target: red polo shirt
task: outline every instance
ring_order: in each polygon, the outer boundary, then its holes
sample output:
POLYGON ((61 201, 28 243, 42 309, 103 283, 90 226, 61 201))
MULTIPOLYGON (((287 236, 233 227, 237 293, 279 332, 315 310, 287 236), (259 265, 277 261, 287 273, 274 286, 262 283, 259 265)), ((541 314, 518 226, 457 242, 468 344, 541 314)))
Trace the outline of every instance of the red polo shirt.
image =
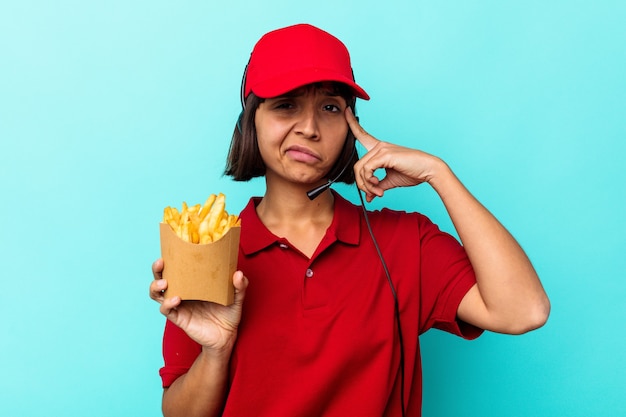
MULTIPOLYGON (((237 342, 231 357, 229 391, 223 416, 343 416, 400 416, 400 348, 394 315, 393 297, 360 208, 335 194, 334 219, 313 256, 309 259, 283 238, 273 235, 261 222, 254 210, 260 199, 253 197, 241 214, 242 226, 238 268, 242 270, 249 281, 237 342)), ((420 416, 422 383, 418 335, 433 327, 470 339, 479 336, 481 330, 456 320, 458 304, 475 282, 474 273, 464 250, 456 239, 440 230, 423 215, 383 209, 369 213, 370 222, 388 267, 399 298, 405 355, 405 395, 407 416, 420 416)), ((165 388, 189 369, 201 348, 174 325, 167 321, 163 344, 165 365, 160 372, 165 388)))

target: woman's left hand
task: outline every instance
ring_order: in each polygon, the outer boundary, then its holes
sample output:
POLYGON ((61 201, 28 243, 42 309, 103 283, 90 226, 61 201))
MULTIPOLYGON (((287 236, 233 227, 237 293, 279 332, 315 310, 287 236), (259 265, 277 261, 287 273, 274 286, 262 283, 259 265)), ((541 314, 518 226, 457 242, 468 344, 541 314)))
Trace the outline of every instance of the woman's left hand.
POLYGON ((345 116, 349 126, 355 137, 366 149, 367 153, 359 159, 354 168, 357 186, 366 193, 366 198, 369 203, 376 197, 382 197, 385 191, 393 188, 413 186, 430 181, 433 177, 437 169, 443 162, 439 158, 421 151, 404 147, 381 141, 367 133, 360 125, 349 107, 345 110, 345 116), (384 178, 380 179, 375 176, 375 171, 379 169, 385 169, 386 174, 384 178))

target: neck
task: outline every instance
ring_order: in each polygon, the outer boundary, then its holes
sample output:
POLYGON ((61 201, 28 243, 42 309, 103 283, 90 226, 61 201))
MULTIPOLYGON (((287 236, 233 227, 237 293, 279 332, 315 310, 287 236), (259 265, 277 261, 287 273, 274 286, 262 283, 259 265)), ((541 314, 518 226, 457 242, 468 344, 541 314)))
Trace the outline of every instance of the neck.
POLYGON ((334 207, 334 197, 329 188, 322 193, 314 200, 310 200, 306 193, 310 189, 315 186, 289 183, 276 184, 267 183, 267 190, 262 200, 257 207, 257 212, 262 221, 266 224, 274 224, 278 223, 285 224, 319 222, 326 223, 328 219, 332 219, 334 207))

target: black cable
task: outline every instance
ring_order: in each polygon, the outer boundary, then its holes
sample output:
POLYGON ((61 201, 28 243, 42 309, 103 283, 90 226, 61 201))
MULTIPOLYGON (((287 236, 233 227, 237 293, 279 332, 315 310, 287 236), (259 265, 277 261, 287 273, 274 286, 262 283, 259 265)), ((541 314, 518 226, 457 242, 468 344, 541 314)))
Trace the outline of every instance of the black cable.
POLYGON ((361 190, 357 187, 358 192, 362 207, 366 224, 370 235, 381 262, 394 299, 394 310, 395 320, 397 324, 398 336, 400 347, 400 364, 399 362, 401 377, 400 395, 401 407, 401 413, 402 417, 405 416, 404 386, 405 376, 404 349, 403 337, 400 316, 399 304, 397 294, 391 278, 390 273, 382 255, 380 248, 373 233, 363 198, 361 190))

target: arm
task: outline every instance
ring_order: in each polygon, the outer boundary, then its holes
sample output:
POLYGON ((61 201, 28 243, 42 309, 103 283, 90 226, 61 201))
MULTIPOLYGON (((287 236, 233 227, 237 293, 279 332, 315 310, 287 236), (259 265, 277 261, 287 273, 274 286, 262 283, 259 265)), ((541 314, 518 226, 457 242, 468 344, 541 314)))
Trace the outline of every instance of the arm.
POLYGON ((187 373, 178 378, 164 392, 162 405, 164 417, 187 416, 214 416, 221 415, 227 389, 230 356, 236 339, 243 301, 248 282, 241 272, 237 271, 232 278, 235 289, 235 299, 233 305, 225 306, 209 302, 195 301, 181 302, 179 297, 164 298, 163 292, 167 287, 167 282, 160 277, 164 266, 161 259, 154 263, 152 268, 155 279, 150 285, 150 297, 161 304, 160 310, 171 322, 182 329, 194 340, 202 346, 202 350, 187 373))
POLYGON ((221 415, 225 397, 228 374, 228 367, 230 355, 230 350, 220 353, 214 353, 209 349, 204 348, 188 372, 174 381, 170 387, 164 390, 162 402, 162 409, 164 417, 187 416, 217 416, 221 415))
POLYGON ((458 309, 458 317, 462 320, 488 330, 502 333, 519 334, 541 327, 547 320, 550 308, 549 300, 531 263, 522 249, 513 237, 487 209, 469 193, 444 162, 434 159, 433 174, 428 181, 442 199, 467 253, 476 275, 477 284, 464 297, 458 309))
POLYGON ((365 132, 348 109, 345 115, 353 134, 368 151, 355 165, 357 184, 365 193, 368 201, 382 196, 385 190, 397 187, 415 186, 427 181, 440 196, 460 237, 475 272, 477 283, 465 296, 458 309, 458 317, 462 320, 481 328, 502 333, 519 334, 539 327, 545 323, 549 314, 550 306, 547 296, 532 265, 517 242, 492 214, 475 199, 456 177, 448 166, 438 158, 420 151, 402 147, 380 141, 365 132), (386 169, 386 177, 380 180, 373 173, 380 168, 386 169))

